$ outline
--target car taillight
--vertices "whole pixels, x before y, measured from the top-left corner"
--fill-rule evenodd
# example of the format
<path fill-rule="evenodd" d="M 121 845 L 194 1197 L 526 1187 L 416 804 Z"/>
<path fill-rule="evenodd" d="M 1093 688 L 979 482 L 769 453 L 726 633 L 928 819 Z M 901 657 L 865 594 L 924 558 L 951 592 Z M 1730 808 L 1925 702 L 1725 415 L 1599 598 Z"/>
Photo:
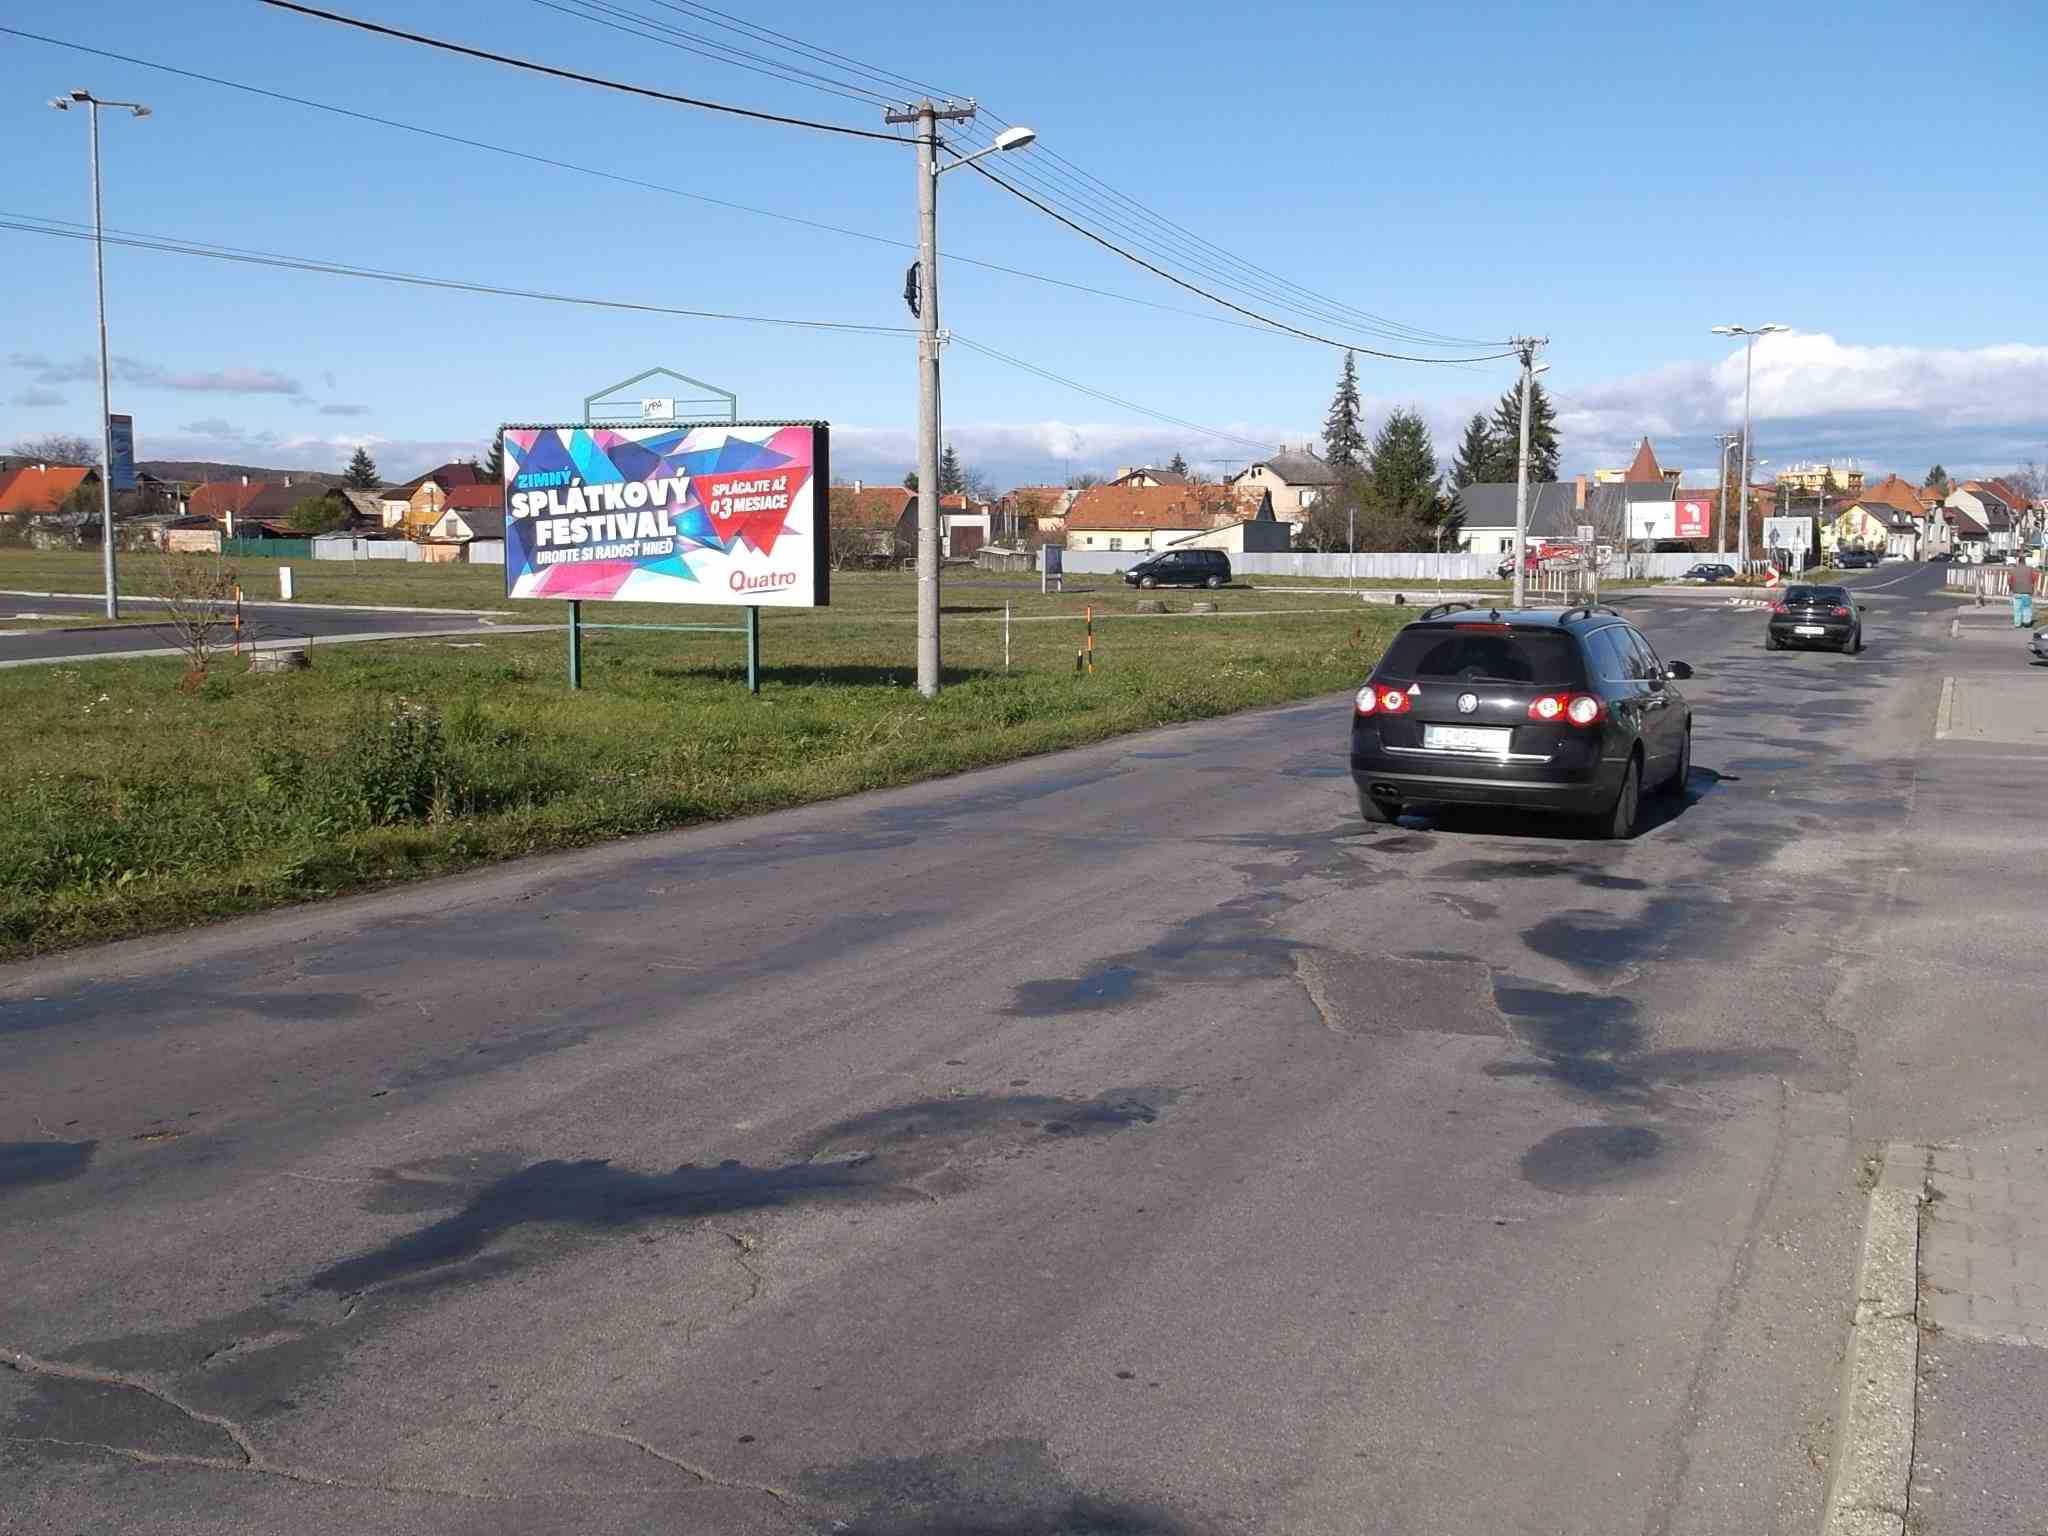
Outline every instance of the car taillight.
<path fill-rule="evenodd" d="M 1849 617 L 1850 610 L 1846 607 L 1842 606 L 1836 606 L 1829 609 L 1831 617 L 1841 618 L 1845 618 Z"/>
<path fill-rule="evenodd" d="M 1371 715 L 1376 713 L 1378 705 L 1378 693 L 1374 686 L 1368 684 L 1358 690 L 1355 702 L 1356 713 L 1360 715 Z"/>
<path fill-rule="evenodd" d="M 1778 602 L 1772 606 L 1771 611 L 1775 614 L 1783 615 L 1789 613 L 1789 607 L 1783 602 Z"/>
<path fill-rule="evenodd" d="M 1597 724 L 1606 717 L 1605 701 L 1598 696 L 1564 692 L 1537 697 L 1528 707 L 1529 719 L 1547 723 L 1562 722 L 1581 727 Z"/>
<path fill-rule="evenodd" d="M 1411 700 L 1408 694 L 1400 690 L 1392 688 L 1381 689 L 1379 704 L 1381 713 L 1390 714 L 1402 714 L 1409 710 Z"/>

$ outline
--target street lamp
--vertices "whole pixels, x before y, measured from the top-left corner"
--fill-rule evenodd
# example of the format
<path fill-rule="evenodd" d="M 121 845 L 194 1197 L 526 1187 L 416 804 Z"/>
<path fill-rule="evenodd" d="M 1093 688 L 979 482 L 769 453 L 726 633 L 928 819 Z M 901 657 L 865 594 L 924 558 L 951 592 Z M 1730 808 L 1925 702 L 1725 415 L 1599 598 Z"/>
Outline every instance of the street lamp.
<path fill-rule="evenodd" d="M 103 106 L 125 109 L 138 119 L 151 116 L 151 109 L 141 103 L 100 100 L 82 87 L 48 102 L 54 110 L 69 111 L 75 103 L 88 107 L 92 198 L 94 218 L 94 257 L 98 330 L 102 460 L 102 535 L 106 617 L 112 621 L 119 617 L 115 569 L 115 542 L 111 499 L 113 468 L 108 347 L 106 324 L 99 142 L 99 109 Z"/>
<path fill-rule="evenodd" d="M 937 182 L 940 175 L 991 154 L 1024 148 L 1036 140 L 1035 130 L 1017 125 L 1006 129 L 987 147 L 941 168 L 937 163 L 938 121 L 970 120 L 977 112 L 974 103 L 936 103 L 927 98 L 906 109 L 885 112 L 885 123 L 917 125 L 919 248 L 916 284 L 906 289 L 906 297 L 915 294 L 919 320 L 919 442 L 917 551 L 918 593 L 917 687 L 923 697 L 935 697 L 940 689 L 939 609 L 940 604 L 939 423 L 941 334 L 938 321 Z"/>
<path fill-rule="evenodd" d="M 1547 343 L 1547 338 L 1524 338 L 1515 339 L 1522 366 L 1516 509 L 1516 538 L 1514 550 L 1513 606 L 1518 610 L 1524 606 L 1526 594 L 1526 550 L 1528 526 L 1528 481 L 1530 446 L 1530 418 L 1534 377 L 1548 370 L 1549 364 L 1535 364 L 1534 359 L 1535 349 Z"/>
<path fill-rule="evenodd" d="M 1789 330 L 1789 326 L 1773 323 L 1754 328 L 1730 325 L 1719 325 L 1712 328 L 1714 334 L 1745 337 L 1745 401 L 1742 443 L 1742 471 L 1738 491 L 1738 534 L 1739 564 L 1746 567 L 1749 555 L 1748 522 L 1748 491 L 1751 468 L 1751 383 L 1753 371 L 1753 346 L 1756 338 Z"/>

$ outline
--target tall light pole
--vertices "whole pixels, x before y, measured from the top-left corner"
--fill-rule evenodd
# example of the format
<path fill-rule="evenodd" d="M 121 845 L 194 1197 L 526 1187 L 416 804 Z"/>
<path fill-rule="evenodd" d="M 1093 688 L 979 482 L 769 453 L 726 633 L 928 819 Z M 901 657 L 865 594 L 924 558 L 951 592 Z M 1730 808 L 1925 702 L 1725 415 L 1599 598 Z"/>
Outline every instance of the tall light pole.
<path fill-rule="evenodd" d="M 1514 552 L 1513 605 L 1517 610 L 1524 606 L 1526 594 L 1526 550 L 1528 527 L 1528 498 L 1532 395 L 1534 377 L 1549 365 L 1535 365 L 1534 355 L 1537 348 L 1547 343 L 1547 338 L 1516 338 L 1513 344 L 1519 352 L 1522 365 L 1516 511 L 1516 536 Z"/>
<path fill-rule="evenodd" d="M 935 103 L 927 98 L 906 109 L 884 112 L 887 124 L 916 124 L 918 153 L 919 256 L 915 284 L 907 290 L 917 296 L 919 379 L 919 440 L 917 552 L 918 596 L 917 688 L 923 697 L 935 697 L 940 690 L 940 516 L 939 505 L 940 419 L 940 350 L 943 338 L 939 323 L 937 248 L 937 180 L 941 174 L 989 154 L 1023 148 L 1035 140 L 1035 131 L 1018 126 L 1007 129 L 987 148 L 942 167 L 937 162 L 939 121 L 971 120 L 977 111 L 974 103 Z"/>
<path fill-rule="evenodd" d="M 1720 448 L 1718 471 L 1718 493 L 1719 511 L 1717 541 L 1717 553 L 1725 559 L 1728 552 L 1728 532 L 1731 479 L 1730 460 L 1739 434 L 1725 433 L 1716 435 Z"/>
<path fill-rule="evenodd" d="M 1746 568 L 1749 556 L 1748 517 L 1748 492 L 1751 469 L 1751 393 L 1754 341 L 1759 337 L 1789 330 L 1787 325 L 1773 323 L 1754 328 L 1728 325 L 1712 327 L 1714 334 L 1745 337 L 1745 394 L 1741 478 L 1738 488 L 1738 533 L 1739 565 Z"/>
<path fill-rule="evenodd" d="M 98 113 L 101 106 L 124 108 L 137 118 L 149 117 L 151 109 L 141 103 L 100 100 L 82 87 L 50 101 L 51 108 L 67 112 L 76 103 L 88 107 L 98 339 L 100 398 L 103 572 L 106 618 L 113 620 L 119 617 L 115 567 L 115 541 L 111 500 L 113 469 L 109 365 L 106 319 Z"/>

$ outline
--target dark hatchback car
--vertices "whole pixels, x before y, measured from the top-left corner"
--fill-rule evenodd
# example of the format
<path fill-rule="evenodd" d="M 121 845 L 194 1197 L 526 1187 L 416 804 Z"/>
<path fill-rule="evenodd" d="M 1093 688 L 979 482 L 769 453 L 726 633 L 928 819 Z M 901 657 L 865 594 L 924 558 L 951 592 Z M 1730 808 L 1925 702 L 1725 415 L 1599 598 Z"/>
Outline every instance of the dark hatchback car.
<path fill-rule="evenodd" d="M 1863 605 L 1855 603 L 1849 589 L 1839 586 L 1797 585 L 1788 588 L 1768 613 L 1765 646 L 1772 651 L 1797 646 L 1818 646 L 1853 654 L 1861 651 L 1863 642 L 1862 621 Z"/>
<path fill-rule="evenodd" d="M 1839 554 L 1836 561 L 1838 568 L 1846 570 L 1853 569 L 1870 569 L 1881 565 L 1882 557 L 1878 552 L 1866 550 L 1849 550 Z"/>
<path fill-rule="evenodd" d="M 1233 574 L 1227 555 L 1219 550 L 1196 549 L 1160 552 L 1136 563 L 1125 572 L 1123 578 L 1126 584 L 1149 589 L 1164 586 L 1198 586 L 1216 589 L 1230 584 Z"/>
<path fill-rule="evenodd" d="M 1350 762 L 1362 813 L 1369 822 L 1390 822 L 1409 803 L 1476 804 L 1586 816 L 1598 837 L 1632 836 L 1645 787 L 1682 789 L 1690 770 L 1692 714 L 1675 682 L 1693 675 L 1685 662 L 1663 663 L 1643 635 L 1611 608 L 1491 610 L 1456 602 L 1432 608 L 1398 634 L 1354 702 Z"/>
<path fill-rule="evenodd" d="M 1684 572 L 1681 579 L 1714 582 L 1733 580 L 1738 576 L 1735 568 L 1728 563 L 1702 562 L 1694 565 Z"/>

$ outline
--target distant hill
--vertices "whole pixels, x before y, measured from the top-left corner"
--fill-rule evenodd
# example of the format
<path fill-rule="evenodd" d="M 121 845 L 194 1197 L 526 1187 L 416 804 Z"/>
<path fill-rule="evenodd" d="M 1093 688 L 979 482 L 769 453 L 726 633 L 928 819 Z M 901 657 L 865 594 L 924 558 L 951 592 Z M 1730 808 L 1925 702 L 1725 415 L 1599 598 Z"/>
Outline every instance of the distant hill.
<path fill-rule="evenodd" d="M 312 489 L 344 484 L 344 475 L 301 469 L 280 469 L 228 463 L 192 461 L 138 460 L 136 468 L 165 480 L 182 482 L 235 481 L 245 476 L 252 482 L 264 481 L 282 484 L 287 478 L 294 487 L 304 485 Z"/>

